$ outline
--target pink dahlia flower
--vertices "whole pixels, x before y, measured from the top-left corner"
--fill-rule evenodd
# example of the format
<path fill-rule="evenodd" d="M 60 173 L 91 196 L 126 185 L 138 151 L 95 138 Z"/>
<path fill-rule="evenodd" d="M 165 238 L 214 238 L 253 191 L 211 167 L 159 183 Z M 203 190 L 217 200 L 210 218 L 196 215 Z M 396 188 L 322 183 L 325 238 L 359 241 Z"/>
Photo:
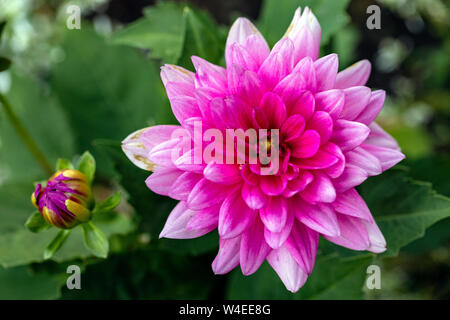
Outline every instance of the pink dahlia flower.
<path fill-rule="evenodd" d="M 150 190 L 180 201 L 169 216 L 160 237 L 183 239 L 199 237 L 217 228 L 220 238 L 218 254 L 211 265 L 215 274 L 225 274 L 240 264 L 243 275 L 251 275 L 266 259 L 289 290 L 295 292 L 302 286 L 313 269 L 320 236 L 336 244 L 355 250 L 366 250 L 377 253 L 386 250 L 386 243 L 367 206 L 355 188 L 370 176 L 377 175 L 393 166 L 404 158 L 396 141 L 373 121 L 384 104 L 385 92 L 381 90 L 372 91 L 365 85 L 372 66 L 365 59 L 338 73 L 338 56 L 333 54 L 318 58 L 321 34 L 320 25 L 311 11 L 306 7 L 303 13 L 298 9 L 285 35 L 271 50 L 263 37 L 251 22 L 241 17 L 231 27 L 226 44 L 226 68 L 214 65 L 198 57 L 192 57 L 195 73 L 173 65 L 163 65 L 161 75 L 173 112 L 180 125 L 160 125 L 140 130 L 127 137 L 123 143 L 123 149 L 132 162 L 141 168 L 153 171 L 146 183 Z M 201 133 L 213 128 L 227 136 L 226 129 L 259 130 L 258 137 L 262 137 L 261 128 L 277 132 L 276 153 L 267 153 L 279 163 L 269 174 L 260 171 L 267 165 L 260 160 L 251 162 L 250 149 L 257 155 L 276 144 L 266 136 L 265 144 L 245 143 L 249 150 L 248 154 L 232 156 L 234 163 L 218 161 L 218 155 L 224 157 L 236 149 L 234 143 L 223 151 L 216 150 L 213 162 L 200 158 L 213 142 L 207 134 L 196 134 L 194 125 L 198 122 L 202 123 Z M 180 137 L 180 132 L 189 138 L 188 148 Z"/>

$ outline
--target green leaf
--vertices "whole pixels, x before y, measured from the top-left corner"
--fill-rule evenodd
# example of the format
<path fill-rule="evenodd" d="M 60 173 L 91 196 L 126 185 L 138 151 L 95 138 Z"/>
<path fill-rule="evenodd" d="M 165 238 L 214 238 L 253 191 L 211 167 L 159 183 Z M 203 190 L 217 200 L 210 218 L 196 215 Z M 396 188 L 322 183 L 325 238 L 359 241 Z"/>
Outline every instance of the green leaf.
<path fill-rule="evenodd" d="M 176 63 L 181 55 L 183 47 L 185 28 L 183 21 L 183 6 L 181 5 L 169 2 L 162 2 L 153 7 L 150 7 L 145 10 L 145 16 L 129 25 L 124 29 L 119 31 L 112 36 L 111 41 L 114 44 L 123 44 L 145 49 L 149 49 L 153 58 L 160 58 L 166 63 Z"/>
<path fill-rule="evenodd" d="M 74 167 L 71 161 L 67 159 L 62 158 L 58 158 L 56 166 L 56 169 L 57 171 L 65 169 L 74 169 Z"/>
<path fill-rule="evenodd" d="M 7 70 L 11 65 L 11 60 L 7 58 L 3 57 L 0 57 L 0 72 Z"/>
<path fill-rule="evenodd" d="M 432 188 L 431 184 L 413 180 L 407 176 L 407 170 L 399 168 L 393 169 L 379 176 L 371 178 L 360 187 L 361 195 L 364 198 L 372 212 L 387 242 L 387 249 L 381 256 L 393 256 L 397 255 L 400 249 L 415 240 L 424 236 L 426 229 L 435 223 L 450 216 L 450 199 L 436 193 Z"/>
<path fill-rule="evenodd" d="M 66 111 L 71 125 L 77 138 L 77 151 L 91 150 L 97 162 L 97 174 L 111 176 L 114 172 L 110 162 L 104 153 L 92 147 L 93 141 L 99 139 L 109 139 L 121 141 L 132 132 L 156 123 L 170 123 L 175 121 L 159 76 L 159 67 L 154 62 L 147 59 L 133 48 L 106 44 L 104 39 L 95 33 L 85 21 L 82 29 L 76 32 L 67 31 L 61 46 L 66 54 L 64 61 L 52 68 L 51 85 L 53 91 L 59 98 Z M 80 69 L 90 70 L 90 72 L 80 72 Z M 100 58 L 98 52 L 102 53 Z"/>
<path fill-rule="evenodd" d="M 350 21 L 346 10 L 349 0 L 335 0 L 331 1 L 325 0 L 317 0 L 313 1 L 303 0 L 265 0 L 261 12 L 262 12 L 258 22 L 258 25 L 262 33 L 271 45 L 275 43 L 283 36 L 291 22 L 295 11 L 298 7 L 302 7 L 302 13 L 305 6 L 309 6 L 312 11 L 316 16 L 321 26 L 322 32 L 321 44 L 324 45 L 329 41 L 330 37 L 339 31 Z"/>
<path fill-rule="evenodd" d="M 82 155 L 79 160 L 77 166 L 77 170 L 78 170 L 83 173 L 84 173 L 90 183 L 92 183 L 93 180 L 95 175 L 96 168 L 96 164 L 95 159 L 91 154 L 91 153 L 87 151 L 82 154 Z"/>
<path fill-rule="evenodd" d="M 119 205 L 121 201 L 121 192 L 117 191 L 106 199 L 100 203 L 96 204 L 96 205 L 93 211 L 93 214 L 97 214 L 111 211 Z"/>
<path fill-rule="evenodd" d="M 193 67 L 191 60 L 191 56 L 195 55 L 207 60 L 212 63 L 219 64 L 223 58 L 225 38 L 224 34 L 211 17 L 206 13 L 188 6 L 186 6 L 183 11 L 183 15 L 186 31 L 184 45 L 182 54 L 178 64 L 191 70 Z"/>
<path fill-rule="evenodd" d="M 297 293 L 293 294 L 287 291 L 277 274 L 273 270 L 268 263 L 264 263 L 255 274 L 248 276 L 243 276 L 240 269 L 234 271 L 228 288 L 227 299 L 344 299 L 361 299 L 363 294 L 362 287 L 366 274 L 366 268 L 373 259 L 373 255 L 361 255 L 354 257 L 346 258 L 342 258 L 335 255 L 318 257 L 313 271 L 305 284 Z"/>
<path fill-rule="evenodd" d="M 109 245 L 108 241 L 102 231 L 91 222 L 86 223 L 82 224 L 83 236 L 84 242 L 87 248 L 96 256 L 102 258 L 106 258 L 108 254 L 109 249 Z"/>
<path fill-rule="evenodd" d="M 74 138 L 65 114 L 58 101 L 53 94 L 49 94 L 38 80 L 29 75 L 25 75 L 12 67 L 9 71 L 11 75 L 11 87 L 6 96 L 14 110 L 50 163 L 55 163 L 59 157 L 69 157 L 75 153 L 74 146 Z M 28 182 L 31 188 L 33 181 L 48 179 L 48 176 L 42 169 L 33 157 L 3 113 L 3 108 L 0 108 L 0 169 L 1 175 L 0 184 L 5 184 L 11 181 Z M 21 202 L 27 202 L 26 198 L 22 198 Z"/>
<path fill-rule="evenodd" d="M 32 213 L 25 223 L 25 227 L 29 230 L 34 233 L 38 233 L 45 230 L 49 229 L 51 227 L 44 219 L 39 211 L 34 211 L 36 212 Z"/>
<path fill-rule="evenodd" d="M 0 283 L 2 284 L 0 287 L 0 300 L 42 300 L 59 298 L 61 294 L 60 289 L 65 282 L 67 277 L 56 276 L 41 272 L 37 273 L 32 271 L 27 267 L 23 266 L 20 267 L 4 269 L 0 267 Z"/>
<path fill-rule="evenodd" d="M 58 232 L 58 233 L 55 237 L 48 245 L 45 249 L 44 254 L 44 260 L 47 260 L 53 257 L 53 256 L 63 245 L 67 239 L 71 232 L 71 230 L 62 230 Z"/>

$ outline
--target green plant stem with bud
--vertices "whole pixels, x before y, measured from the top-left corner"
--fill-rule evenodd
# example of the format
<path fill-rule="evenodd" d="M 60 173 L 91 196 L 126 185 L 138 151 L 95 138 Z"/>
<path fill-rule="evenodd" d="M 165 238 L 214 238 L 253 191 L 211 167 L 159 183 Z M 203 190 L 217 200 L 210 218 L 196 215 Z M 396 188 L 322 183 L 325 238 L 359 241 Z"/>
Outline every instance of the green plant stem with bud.
<path fill-rule="evenodd" d="M 0 103 L 3 107 L 5 111 L 7 117 L 22 140 L 45 172 L 49 175 L 53 173 L 52 167 L 47 159 L 34 140 L 17 115 L 4 95 L 0 94 Z"/>

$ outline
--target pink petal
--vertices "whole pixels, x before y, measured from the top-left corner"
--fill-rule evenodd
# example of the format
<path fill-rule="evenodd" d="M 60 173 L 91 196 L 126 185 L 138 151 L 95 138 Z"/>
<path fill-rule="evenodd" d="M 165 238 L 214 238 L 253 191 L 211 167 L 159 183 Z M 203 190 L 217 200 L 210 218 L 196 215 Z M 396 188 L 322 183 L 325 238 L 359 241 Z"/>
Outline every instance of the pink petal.
<path fill-rule="evenodd" d="M 256 73 L 245 69 L 238 65 L 234 64 L 227 68 L 227 75 L 229 91 L 231 94 L 236 96 L 240 98 L 250 105 L 255 106 L 259 105 L 261 99 L 263 95 L 265 89 L 265 85 L 261 81 Z"/>
<path fill-rule="evenodd" d="M 156 146 L 149 152 L 147 156 L 150 161 L 160 166 L 167 167 L 174 167 L 174 163 L 173 160 L 176 160 L 179 155 L 179 148 L 177 147 L 180 141 L 177 137 L 176 139 L 169 140 L 160 144 Z"/>
<path fill-rule="evenodd" d="M 291 197 L 297 193 L 303 191 L 306 187 L 307 185 L 311 183 L 314 178 L 314 176 L 308 171 L 302 170 L 295 179 L 289 181 L 286 189 L 284 193 L 283 194 L 284 196 Z"/>
<path fill-rule="evenodd" d="M 362 222 L 365 224 L 367 232 L 369 237 L 370 245 L 368 249 L 366 250 L 376 253 L 381 253 L 385 251 L 386 249 L 386 241 L 383 235 L 375 222 Z"/>
<path fill-rule="evenodd" d="M 181 201 L 172 211 L 169 216 L 166 222 L 164 227 L 159 236 L 159 238 L 183 239 L 187 239 L 196 238 L 201 236 L 213 230 L 216 226 L 209 226 L 204 228 L 193 230 L 187 228 L 187 225 L 190 220 L 197 212 L 188 209 L 185 202 Z"/>
<path fill-rule="evenodd" d="M 307 274 L 301 269 L 288 250 L 285 245 L 278 249 L 272 251 L 267 257 L 268 262 L 278 275 L 288 290 L 294 293 L 300 289 L 303 286 L 307 279 Z"/>
<path fill-rule="evenodd" d="M 404 159 L 405 155 L 401 152 L 399 150 L 382 147 L 377 146 L 368 144 L 364 143 L 366 144 L 361 145 L 362 148 L 377 158 L 380 162 L 382 171 L 385 171 L 392 167 L 396 164 Z"/>
<path fill-rule="evenodd" d="M 174 165 L 181 170 L 199 173 L 202 173 L 206 165 L 203 161 L 202 153 L 202 149 L 198 148 L 199 147 L 195 147 L 184 153 L 184 154 L 174 161 Z"/>
<path fill-rule="evenodd" d="M 179 176 L 174 182 L 169 193 L 169 197 L 174 199 L 186 201 L 190 193 L 196 184 L 202 179 L 202 175 L 196 173 L 190 172 L 185 172 Z"/>
<path fill-rule="evenodd" d="M 338 69 L 338 56 L 335 54 L 330 54 L 319 59 L 314 62 L 314 66 L 316 74 L 317 82 L 317 91 L 324 91 L 332 89 L 334 87 Z"/>
<path fill-rule="evenodd" d="M 247 276 L 252 274 L 257 271 L 257 270 L 266 258 L 271 249 L 267 244 L 264 239 L 264 226 L 260 220 L 261 219 L 255 219 L 255 221 L 242 235 L 241 245 L 240 250 L 240 262 L 242 273 Z"/>
<path fill-rule="evenodd" d="M 288 208 L 287 201 L 282 197 L 271 197 L 268 204 L 265 208 L 260 210 L 260 217 L 266 228 L 273 232 L 281 232 L 286 223 L 288 216 Z"/>
<path fill-rule="evenodd" d="M 248 206 L 252 209 L 258 210 L 263 208 L 267 205 L 269 197 L 261 191 L 260 187 L 258 186 L 253 186 L 247 183 L 245 183 L 242 188 L 242 197 L 247 205 Z"/>
<path fill-rule="evenodd" d="M 313 205 L 310 204 L 297 198 L 298 202 L 294 202 L 292 206 L 295 208 L 295 213 L 297 220 L 304 224 L 308 227 L 320 233 L 325 235 L 336 236 L 340 234 L 340 232 L 336 214 L 330 206 L 325 204 Z"/>
<path fill-rule="evenodd" d="M 215 205 L 217 206 L 210 207 L 197 212 L 190 220 L 187 225 L 187 229 L 192 230 L 199 230 L 209 228 L 216 228 L 218 224 L 220 205 Z"/>
<path fill-rule="evenodd" d="M 201 210 L 206 208 L 211 207 L 223 201 L 227 195 L 227 191 L 223 189 L 223 185 L 212 182 L 205 178 L 202 178 L 194 187 L 189 195 L 187 202 L 188 207 L 194 210 Z"/>
<path fill-rule="evenodd" d="M 201 117 L 201 113 L 196 101 L 195 98 L 186 96 L 177 96 L 179 97 L 171 98 L 170 102 L 174 116 L 175 116 L 179 123 L 183 123 L 184 120 L 189 118 L 196 117 Z"/>
<path fill-rule="evenodd" d="M 234 64 L 239 65 L 245 69 L 257 72 L 260 66 L 250 53 L 246 49 L 245 47 L 237 43 L 232 44 L 228 50 L 227 61 L 227 65 L 231 65 Z"/>
<path fill-rule="evenodd" d="M 201 58 L 196 56 L 192 56 L 191 59 L 194 66 L 196 70 L 195 79 L 195 88 L 205 87 L 209 87 L 215 89 L 219 92 L 223 92 L 226 88 L 227 83 L 226 72 L 224 68 L 213 64 Z"/>
<path fill-rule="evenodd" d="M 314 92 L 316 91 L 316 72 L 314 67 L 314 63 L 311 57 L 305 57 L 297 63 L 297 64 L 292 71 L 292 73 L 301 73 L 303 76 L 306 83 L 306 89 L 307 89 Z"/>
<path fill-rule="evenodd" d="M 183 172 L 183 171 L 177 169 L 169 168 L 157 168 L 157 170 L 147 178 L 145 182 L 148 188 L 154 192 L 163 195 L 168 196 L 172 187 L 173 183 Z"/>
<path fill-rule="evenodd" d="M 212 264 L 212 269 L 215 274 L 225 274 L 229 272 L 236 267 L 239 263 L 240 255 L 240 250 L 241 238 L 239 235 L 238 237 L 227 239 L 220 238 L 219 243 L 219 250 L 217 255 Z"/>
<path fill-rule="evenodd" d="M 169 82 L 177 82 L 189 84 L 193 85 L 194 83 L 194 73 L 181 67 L 174 65 L 167 64 L 161 67 L 161 78 L 164 85 L 165 85 Z"/>
<path fill-rule="evenodd" d="M 237 165 L 229 164 L 217 164 L 214 162 L 210 162 L 205 168 L 203 172 L 205 178 L 211 181 L 222 184 L 234 184 L 241 181 L 240 173 L 239 169 Z"/>
<path fill-rule="evenodd" d="M 328 203 L 333 202 L 336 197 L 336 192 L 332 182 L 328 176 L 324 174 L 319 172 L 314 172 L 314 179 L 301 193 L 301 197 L 305 200 L 311 203 L 323 202 Z"/>
<path fill-rule="evenodd" d="M 306 130 L 301 136 L 291 141 L 290 143 L 293 157 L 302 158 L 308 158 L 313 156 L 318 150 L 320 146 L 320 135 L 316 131 L 312 130 Z"/>
<path fill-rule="evenodd" d="M 303 92 L 295 102 L 295 103 L 292 107 L 288 109 L 288 114 L 291 115 L 302 115 L 305 120 L 306 121 L 310 119 L 313 114 L 315 110 L 315 101 L 314 97 L 311 92 L 307 91 Z"/>
<path fill-rule="evenodd" d="M 165 86 L 167 95 L 170 100 L 177 97 L 184 97 L 182 96 L 194 97 L 195 88 L 194 88 L 193 84 L 188 83 L 176 82 L 167 82 Z"/>
<path fill-rule="evenodd" d="M 335 129 L 333 133 L 332 141 L 338 145 L 344 151 L 351 150 L 363 143 L 369 135 L 370 129 L 365 125 L 359 122 L 351 121 L 340 119 L 335 122 Z"/>
<path fill-rule="evenodd" d="M 380 161 L 373 155 L 369 152 L 365 150 L 361 147 L 357 147 L 350 151 L 345 154 L 348 164 L 356 166 L 366 171 L 369 176 L 377 175 L 382 172 L 382 167 Z"/>
<path fill-rule="evenodd" d="M 319 238 L 319 234 L 313 230 L 307 227 L 301 223 L 297 221 L 294 225 L 292 229 L 290 237 L 287 240 L 285 246 L 287 248 L 291 255 L 303 271 L 309 275 L 312 271 L 314 266 L 316 255 L 318 247 Z"/>
<path fill-rule="evenodd" d="M 281 231 L 279 232 L 273 232 L 266 227 L 264 227 L 264 238 L 267 243 L 271 248 L 276 249 L 280 248 L 285 242 L 288 238 L 291 233 L 291 230 L 294 223 L 294 213 L 292 212 L 288 212 L 288 217 L 285 225 Z"/>
<path fill-rule="evenodd" d="M 285 189 L 287 184 L 287 180 L 283 177 L 281 177 L 277 175 L 263 175 L 265 176 L 260 176 L 260 187 L 263 192 L 267 195 L 272 196 L 281 195 L 284 190 Z"/>
<path fill-rule="evenodd" d="M 375 119 L 382 108 L 383 107 L 386 95 L 384 90 L 376 90 L 371 93 L 371 96 L 369 101 L 367 105 L 364 109 L 358 116 L 356 119 L 356 121 L 363 123 L 367 125 L 371 124 Z"/>
<path fill-rule="evenodd" d="M 345 97 L 345 93 L 341 90 L 336 90 L 331 90 L 320 92 L 315 95 L 316 110 L 320 110 L 329 113 L 331 117 L 335 120 L 339 117 L 344 107 Z"/>
<path fill-rule="evenodd" d="M 335 210 L 340 213 L 358 218 L 371 222 L 373 222 L 373 218 L 368 207 L 365 202 L 361 197 L 356 190 L 352 188 L 342 193 L 338 194 L 337 198 L 332 204 Z"/>
<path fill-rule="evenodd" d="M 307 87 L 307 83 L 304 77 L 301 73 L 291 73 L 278 83 L 273 91 L 280 96 L 286 105 L 289 115 L 296 114 L 292 109 L 296 103 L 301 97 L 305 91 Z"/>
<path fill-rule="evenodd" d="M 341 246 L 354 250 L 366 250 L 370 247 L 370 242 L 368 234 L 364 223 L 362 220 L 346 215 L 338 214 L 337 216 L 339 224 L 340 231 L 340 235 L 335 237 L 332 236 L 324 235 L 325 238 L 330 241 Z"/>
<path fill-rule="evenodd" d="M 327 144 L 321 147 L 321 151 L 327 152 L 336 157 L 340 160 L 335 164 L 325 170 L 328 176 L 332 178 L 336 178 L 340 176 L 343 172 L 345 168 L 346 160 L 344 155 L 339 147 L 335 144 L 331 142 L 328 142 Z"/>
<path fill-rule="evenodd" d="M 354 86 L 358 86 L 365 85 L 370 75 L 371 69 L 371 63 L 367 60 L 362 60 L 358 62 L 338 73 L 335 84 L 335 88 L 342 89 Z"/>
<path fill-rule="evenodd" d="M 294 164 L 298 166 L 298 168 L 303 169 L 312 170 L 325 169 L 330 167 L 337 163 L 339 160 L 337 157 L 327 152 L 320 150 L 318 150 L 318 151 L 313 157 L 305 159 L 302 159 L 298 161 L 293 161 Z"/>
<path fill-rule="evenodd" d="M 268 57 L 263 63 L 258 71 L 258 75 L 261 80 L 266 84 L 268 88 L 274 88 L 278 83 L 280 81 L 292 71 L 294 62 L 293 51 L 294 53 L 294 46 L 291 40 L 287 38 L 283 38 L 275 45 Z"/>
<path fill-rule="evenodd" d="M 369 126 L 370 130 L 370 134 L 367 140 L 366 141 L 367 144 L 373 145 L 385 148 L 395 149 L 399 151 L 400 151 L 400 149 L 395 139 L 378 125 L 376 122 L 372 122 Z"/>
<path fill-rule="evenodd" d="M 323 111 L 316 111 L 313 116 L 308 123 L 307 128 L 307 129 L 314 130 L 319 133 L 321 140 L 321 144 L 323 145 L 328 141 L 331 136 L 333 129 L 333 120 L 329 114 L 327 112 Z"/>
<path fill-rule="evenodd" d="M 282 139 L 284 142 L 288 142 L 296 138 L 303 133 L 303 131 L 305 127 L 305 121 L 303 117 L 299 114 L 296 114 L 291 116 L 285 121 L 281 127 L 280 132 Z"/>
<path fill-rule="evenodd" d="M 271 92 L 267 92 L 263 97 L 260 103 L 261 107 L 268 119 L 270 128 L 278 129 L 286 119 L 286 108 L 283 102 L 279 96 Z"/>
<path fill-rule="evenodd" d="M 230 29 L 227 40 L 226 45 L 225 54 L 227 62 L 227 66 L 232 64 L 230 56 L 231 55 L 230 50 L 233 44 L 238 44 L 244 46 L 252 57 L 259 65 L 266 59 L 270 52 L 269 47 L 263 37 L 257 29 L 248 19 L 244 18 L 238 18 L 233 24 Z"/>
<path fill-rule="evenodd" d="M 371 91 L 368 87 L 360 86 L 353 87 L 347 88 L 343 90 L 345 95 L 345 102 L 343 110 L 340 117 L 347 120 L 354 120 L 366 107 L 370 99 L 371 95 Z"/>
<path fill-rule="evenodd" d="M 337 178 L 333 180 L 334 186 L 338 192 L 344 192 L 354 187 L 359 185 L 367 179 L 368 175 L 366 171 L 358 167 L 348 164 L 347 164 L 343 173 Z"/>
<path fill-rule="evenodd" d="M 220 209 L 218 230 L 221 237 L 227 239 L 235 237 L 243 233 L 254 221 L 257 211 L 250 209 L 242 199 L 240 188 L 237 188 L 225 198 Z"/>
<path fill-rule="evenodd" d="M 145 129 L 141 129 L 132 133 L 128 136 L 122 141 L 122 149 L 123 151 L 130 161 L 138 167 L 145 170 L 150 171 L 154 170 L 154 164 L 148 158 L 148 150 L 145 145 L 141 142 L 140 138 L 144 132 L 148 130 L 146 127 Z"/>
<path fill-rule="evenodd" d="M 151 151 L 155 146 L 172 139 L 179 136 L 179 135 L 174 136 L 174 133 L 178 130 L 184 130 L 180 126 L 172 125 L 158 125 L 149 128 L 142 132 L 139 139 L 144 145 L 147 150 Z"/>

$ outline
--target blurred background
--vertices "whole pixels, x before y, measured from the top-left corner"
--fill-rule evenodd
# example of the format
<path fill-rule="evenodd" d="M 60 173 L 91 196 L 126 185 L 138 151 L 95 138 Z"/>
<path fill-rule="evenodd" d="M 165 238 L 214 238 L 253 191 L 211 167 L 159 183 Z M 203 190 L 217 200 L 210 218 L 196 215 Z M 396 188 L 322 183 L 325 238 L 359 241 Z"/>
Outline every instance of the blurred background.
<path fill-rule="evenodd" d="M 403 163 L 412 179 L 430 182 L 435 192 L 450 197 L 450 104 L 449 77 L 450 63 L 449 2 L 442 0 L 325 1 L 194 0 L 188 1 L 195 15 L 186 26 L 186 43 L 174 37 L 146 38 L 129 36 L 126 26 L 132 25 L 137 35 L 143 24 L 175 32 L 181 23 L 168 5 L 156 7 L 154 1 L 97 0 L 63 1 L 1 0 L 0 5 L 0 21 L 6 21 L 0 46 L 0 55 L 12 60 L 12 67 L 0 73 L 0 92 L 6 95 L 20 118 L 51 161 L 60 156 L 72 157 L 89 148 L 99 161 L 96 193 L 100 198 L 119 188 L 131 196 L 120 208 L 120 218 L 105 218 L 102 225 L 109 237 L 113 253 L 105 262 L 90 257 L 75 239 L 52 262 L 41 262 L 42 243 L 22 231 L 24 218 L 32 209 L 28 199 L 33 189 L 32 181 L 47 178 L 25 148 L 1 110 L 0 117 L 0 238 L 0 279 L 0 298 L 86 299 L 259 298 L 292 298 L 284 293 L 257 294 L 246 296 L 238 292 L 244 283 L 237 271 L 227 276 L 214 276 L 209 268 L 217 248 L 217 236 L 213 234 L 197 241 L 157 240 L 157 236 L 174 202 L 161 198 L 144 187 L 145 173 L 133 168 L 121 154 L 118 144 L 126 135 L 142 127 L 174 121 L 159 76 L 160 61 L 176 63 L 191 68 L 187 58 L 192 52 L 222 65 L 223 48 L 228 28 L 236 17 L 245 16 L 255 21 L 272 46 L 290 23 L 295 8 L 307 4 L 319 12 L 319 21 L 324 29 L 322 54 L 338 52 L 340 70 L 361 59 L 372 61 L 372 73 L 367 86 L 387 90 L 387 101 L 377 121 L 397 139 L 407 157 Z M 426 235 L 404 246 L 398 255 L 377 260 L 382 269 L 382 290 L 361 290 L 362 281 L 357 293 L 342 294 L 339 298 L 396 299 L 450 299 L 450 218 L 438 222 L 426 230 Z M 82 265 L 82 290 L 69 290 L 64 287 L 66 266 L 74 263 Z M 72 4 L 80 5 L 82 14 L 81 30 L 66 29 L 67 7 Z M 366 8 L 373 3 L 381 7 L 381 30 L 368 30 Z M 191 49 L 188 42 L 198 34 L 191 30 L 200 30 L 206 45 Z M 249 280 L 247 291 L 265 292 Z M 260 273 L 269 272 L 266 265 Z M 163 50 L 157 43 L 168 45 Z M 320 16 L 333 18 L 320 20 Z"/>

